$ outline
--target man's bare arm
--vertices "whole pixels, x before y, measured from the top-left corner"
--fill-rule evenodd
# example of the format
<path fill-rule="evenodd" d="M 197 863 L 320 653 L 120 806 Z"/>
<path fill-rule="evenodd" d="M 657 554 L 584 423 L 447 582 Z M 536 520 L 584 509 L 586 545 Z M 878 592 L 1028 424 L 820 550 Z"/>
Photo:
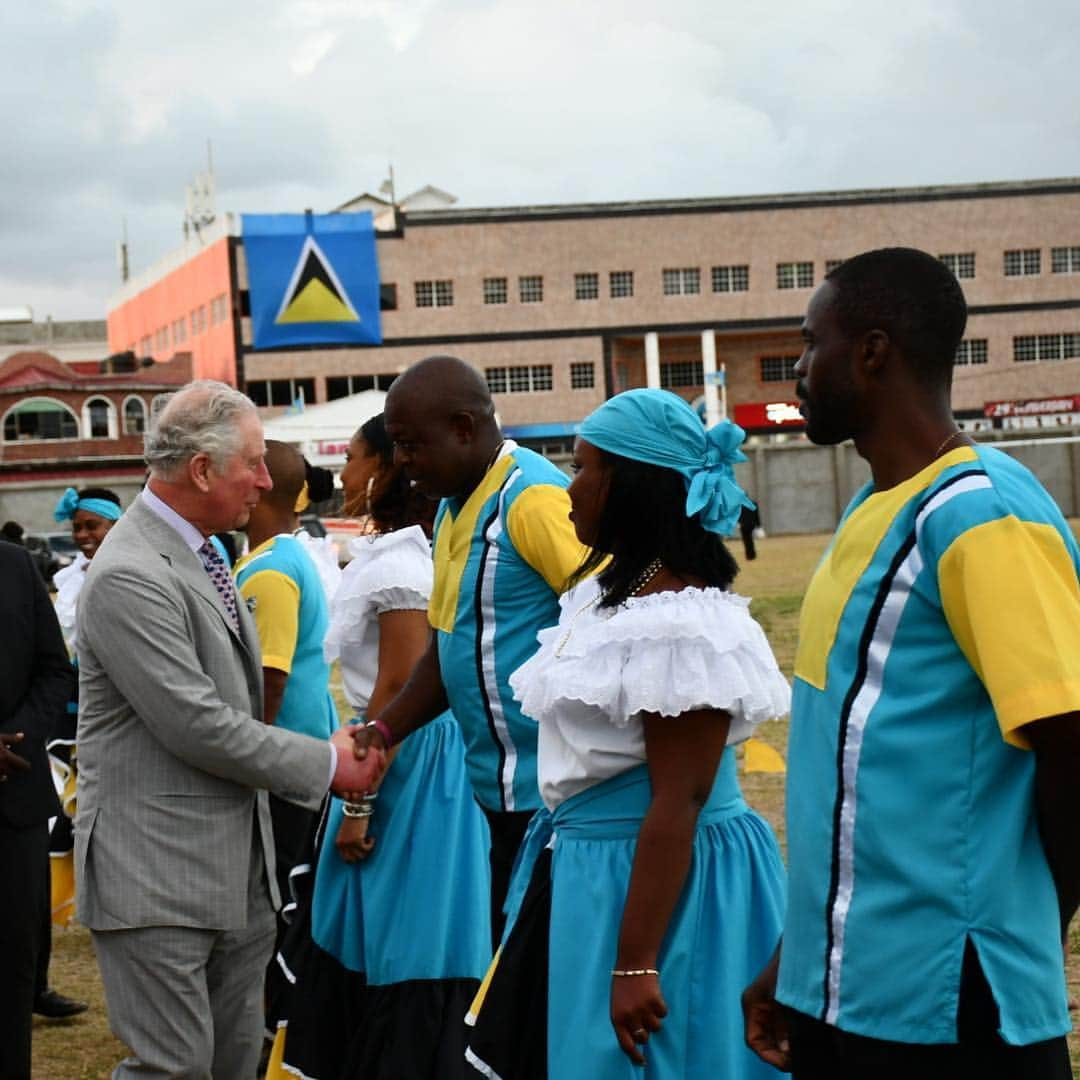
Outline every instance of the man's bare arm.
<path fill-rule="evenodd" d="M 1063 934 L 1080 904 L 1080 847 L 1077 824 L 1080 820 L 1080 711 L 1041 719 L 1025 726 L 1022 731 L 1028 736 L 1036 757 L 1035 797 L 1039 830 L 1049 866 L 1057 889 Z"/>

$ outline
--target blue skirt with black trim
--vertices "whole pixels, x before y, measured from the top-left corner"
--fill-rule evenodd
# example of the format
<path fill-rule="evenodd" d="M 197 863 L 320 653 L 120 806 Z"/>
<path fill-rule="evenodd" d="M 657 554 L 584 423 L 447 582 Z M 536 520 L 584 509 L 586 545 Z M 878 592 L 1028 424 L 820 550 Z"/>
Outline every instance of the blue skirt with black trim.
<path fill-rule="evenodd" d="M 648 1040 L 645 1069 L 634 1066 L 619 1048 L 609 1017 L 611 977 L 638 833 L 652 796 L 647 767 L 642 765 L 567 799 L 551 816 L 542 811 L 530 826 L 511 888 L 507 908 L 513 921 L 530 884 L 534 862 L 555 835 L 551 861 L 550 921 L 548 927 L 547 1076 L 561 1080 L 773 1080 L 777 1073 L 744 1046 L 740 994 L 770 959 L 780 937 L 784 906 L 784 872 L 776 840 L 770 828 L 743 800 L 736 777 L 734 753 L 730 749 L 723 755 L 711 795 L 699 817 L 690 870 L 659 954 L 660 985 L 670 1011 L 660 1031 Z M 471 1042 L 471 1063 L 489 1076 L 501 1075 L 497 1048 L 480 1045 Z M 499 991 L 498 968 L 477 1021 L 476 1036 L 484 1038 L 484 1014 Z M 504 938 L 504 949 L 515 931 L 512 922 Z"/>

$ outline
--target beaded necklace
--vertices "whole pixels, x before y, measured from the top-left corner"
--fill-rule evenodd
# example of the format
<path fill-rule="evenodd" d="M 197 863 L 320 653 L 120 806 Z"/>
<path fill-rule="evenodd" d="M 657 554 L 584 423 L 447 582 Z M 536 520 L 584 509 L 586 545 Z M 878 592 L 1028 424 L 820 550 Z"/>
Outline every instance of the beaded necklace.
<path fill-rule="evenodd" d="M 655 558 L 633 579 L 627 593 L 627 597 L 639 595 L 663 569 L 663 561 L 659 558 Z M 598 605 L 603 598 L 603 594 L 599 594 L 583 605 L 575 612 L 570 621 L 564 634 L 555 646 L 554 657 L 559 658 L 572 635 L 576 622 L 582 614 Z"/>

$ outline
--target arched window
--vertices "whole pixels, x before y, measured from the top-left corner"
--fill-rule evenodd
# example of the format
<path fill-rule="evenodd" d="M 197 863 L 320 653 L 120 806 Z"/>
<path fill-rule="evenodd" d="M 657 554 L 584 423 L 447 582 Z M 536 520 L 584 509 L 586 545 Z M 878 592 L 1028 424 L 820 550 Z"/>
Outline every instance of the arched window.
<path fill-rule="evenodd" d="M 87 400 L 83 406 L 83 430 L 85 438 L 96 439 L 115 438 L 117 434 L 117 429 L 114 406 L 107 398 L 96 397 Z"/>
<path fill-rule="evenodd" d="M 133 396 L 126 399 L 123 406 L 123 434 L 128 435 L 139 435 L 144 433 L 146 425 L 146 406 L 141 398 Z"/>
<path fill-rule="evenodd" d="M 61 402 L 48 398 L 29 398 L 12 407 L 3 417 L 3 442 L 74 439 L 78 438 L 78 422 L 74 413 Z"/>

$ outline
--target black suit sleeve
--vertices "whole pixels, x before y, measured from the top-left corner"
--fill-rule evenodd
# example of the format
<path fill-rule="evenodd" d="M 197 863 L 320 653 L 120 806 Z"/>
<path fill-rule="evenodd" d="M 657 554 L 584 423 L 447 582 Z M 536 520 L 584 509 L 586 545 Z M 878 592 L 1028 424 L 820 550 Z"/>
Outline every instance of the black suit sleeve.
<path fill-rule="evenodd" d="M 63 715 L 74 688 L 73 670 L 53 606 L 46 589 L 28 553 L 19 548 L 4 544 L 3 560 L 4 578 L 9 600 L 1 606 L 8 632 L 16 631 L 24 640 L 12 642 L 12 651 L 24 661 L 23 673 L 17 671 L 8 687 L 18 686 L 11 708 L 0 715 L 0 733 L 24 732 L 27 739 L 46 740 L 51 736 L 59 718 Z M 13 600 L 18 607 L 17 612 L 8 609 Z"/>

